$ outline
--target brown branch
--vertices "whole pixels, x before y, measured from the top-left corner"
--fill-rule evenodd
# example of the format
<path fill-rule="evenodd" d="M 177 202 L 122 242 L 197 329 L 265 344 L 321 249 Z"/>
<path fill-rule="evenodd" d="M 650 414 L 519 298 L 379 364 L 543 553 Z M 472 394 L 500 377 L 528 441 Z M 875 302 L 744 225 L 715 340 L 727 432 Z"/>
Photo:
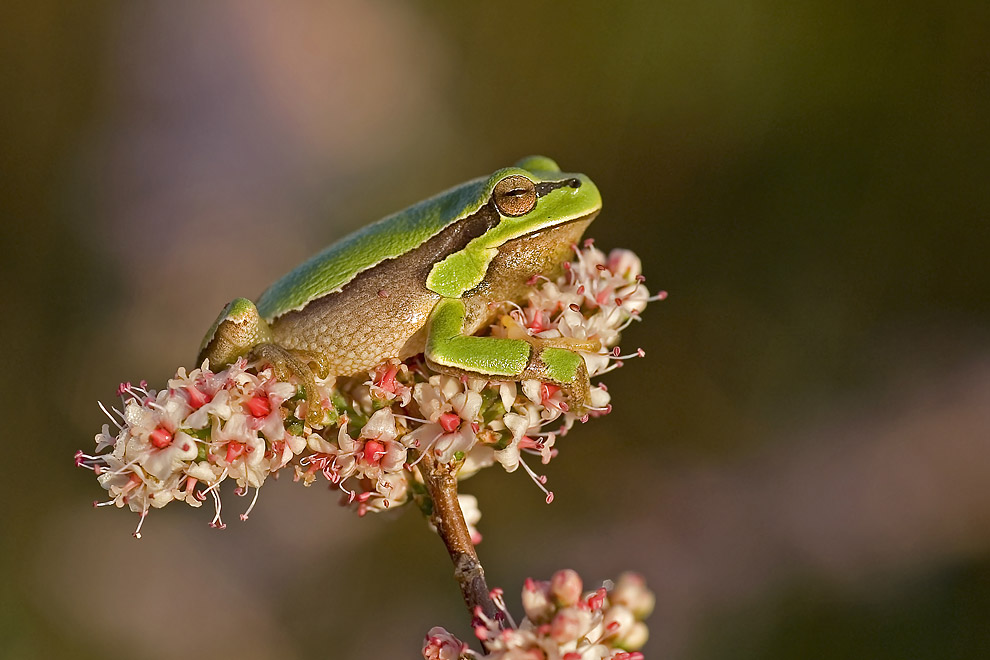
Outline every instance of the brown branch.
<path fill-rule="evenodd" d="M 449 465 L 438 463 L 428 448 L 418 465 L 433 503 L 430 519 L 445 544 L 454 566 L 454 576 L 460 587 L 465 603 L 473 618 L 478 607 L 485 616 L 493 620 L 500 620 L 501 616 L 490 596 L 490 591 L 485 580 L 484 571 L 470 537 L 470 533 L 457 499 L 457 483 L 456 474 Z"/>

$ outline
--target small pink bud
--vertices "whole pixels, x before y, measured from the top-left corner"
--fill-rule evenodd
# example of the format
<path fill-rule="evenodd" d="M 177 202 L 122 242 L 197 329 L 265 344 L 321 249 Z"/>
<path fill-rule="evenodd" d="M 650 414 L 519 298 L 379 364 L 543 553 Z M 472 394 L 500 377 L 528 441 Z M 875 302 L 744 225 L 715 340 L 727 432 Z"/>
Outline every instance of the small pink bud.
<path fill-rule="evenodd" d="M 611 602 L 627 606 L 639 620 L 645 619 L 653 610 L 655 603 L 655 596 L 646 586 L 644 578 L 639 573 L 627 572 L 620 575 L 611 596 Z"/>
<path fill-rule="evenodd" d="M 550 592 L 555 601 L 561 606 L 571 606 L 576 604 L 580 600 L 583 589 L 583 584 L 581 579 L 576 571 L 569 569 L 564 569 L 556 572 L 552 577 L 550 583 Z"/>
<path fill-rule="evenodd" d="M 537 581 L 527 577 L 524 585 L 521 598 L 526 617 L 537 623 L 548 621 L 553 614 L 554 608 L 550 598 L 550 583 L 545 581 Z"/>
<path fill-rule="evenodd" d="M 608 637 L 616 636 L 621 640 L 631 631 L 636 623 L 635 615 L 626 607 L 622 605 L 613 605 L 604 613 L 603 623 Z"/>
<path fill-rule="evenodd" d="M 554 617 L 551 623 L 550 636 L 553 640 L 559 644 L 570 642 L 576 640 L 584 634 L 587 630 L 588 619 L 587 613 L 575 608 L 566 608 L 558 612 Z"/>

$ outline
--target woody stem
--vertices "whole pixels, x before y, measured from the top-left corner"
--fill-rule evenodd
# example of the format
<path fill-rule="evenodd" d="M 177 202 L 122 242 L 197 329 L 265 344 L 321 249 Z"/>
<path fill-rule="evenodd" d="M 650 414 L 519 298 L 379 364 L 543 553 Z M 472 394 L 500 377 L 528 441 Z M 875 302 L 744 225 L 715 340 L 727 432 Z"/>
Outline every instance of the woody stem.
<path fill-rule="evenodd" d="M 456 473 L 450 465 L 438 463 L 430 450 L 426 450 L 418 466 L 433 503 L 430 520 L 437 530 L 448 551 L 454 566 L 454 576 L 460 587 L 465 604 L 473 618 L 478 610 L 491 620 L 496 620 L 501 618 L 492 598 L 466 522 L 458 502 Z"/>

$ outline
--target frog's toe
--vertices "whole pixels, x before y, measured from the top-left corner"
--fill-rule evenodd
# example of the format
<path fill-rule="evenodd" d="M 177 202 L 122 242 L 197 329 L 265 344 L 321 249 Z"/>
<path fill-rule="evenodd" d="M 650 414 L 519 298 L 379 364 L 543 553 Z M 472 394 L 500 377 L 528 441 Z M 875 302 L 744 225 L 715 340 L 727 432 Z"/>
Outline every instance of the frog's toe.
<path fill-rule="evenodd" d="M 569 409 L 577 415 L 583 415 L 590 404 L 590 378 L 583 358 L 579 353 L 566 349 L 549 346 L 542 349 L 534 350 L 523 378 L 535 378 L 539 380 L 552 383 L 560 387 L 568 401 Z"/>
<path fill-rule="evenodd" d="M 319 400 L 319 395 L 313 370 L 309 364 L 314 361 L 322 370 L 325 366 L 321 359 L 308 353 L 300 353 L 288 350 L 276 344 L 266 343 L 255 346 L 252 350 L 250 356 L 251 360 L 259 360 L 271 364 L 278 379 L 287 382 L 294 376 L 301 381 L 304 390 L 306 403 L 306 424 L 312 427 L 322 425 L 325 417 L 325 411 Z"/>
<path fill-rule="evenodd" d="M 558 386 L 567 400 L 567 410 L 580 417 L 586 413 L 591 403 L 591 380 L 588 376 L 588 370 L 584 365 L 583 359 L 581 364 L 575 372 L 573 378 L 567 381 L 551 380 L 553 384 Z"/>
<path fill-rule="evenodd" d="M 569 411 L 579 416 L 583 416 L 590 405 L 590 379 L 586 368 L 583 362 L 570 381 L 556 383 L 561 389 L 568 402 Z"/>

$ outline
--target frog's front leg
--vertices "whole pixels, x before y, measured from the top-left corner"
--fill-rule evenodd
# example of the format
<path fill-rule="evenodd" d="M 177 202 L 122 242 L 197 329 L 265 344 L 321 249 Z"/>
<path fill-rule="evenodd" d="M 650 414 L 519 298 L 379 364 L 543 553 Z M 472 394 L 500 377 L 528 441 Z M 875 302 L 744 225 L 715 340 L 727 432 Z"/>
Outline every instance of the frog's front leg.
<path fill-rule="evenodd" d="M 469 374 L 483 377 L 516 381 L 534 379 L 555 384 L 561 387 L 574 412 L 581 415 L 590 403 L 590 382 L 584 360 L 577 352 L 556 346 L 553 341 L 530 337 L 526 339 L 468 336 L 463 333 L 466 313 L 464 304 L 460 299 L 446 298 L 438 302 L 429 318 L 425 357 L 430 366 L 440 371 Z"/>

